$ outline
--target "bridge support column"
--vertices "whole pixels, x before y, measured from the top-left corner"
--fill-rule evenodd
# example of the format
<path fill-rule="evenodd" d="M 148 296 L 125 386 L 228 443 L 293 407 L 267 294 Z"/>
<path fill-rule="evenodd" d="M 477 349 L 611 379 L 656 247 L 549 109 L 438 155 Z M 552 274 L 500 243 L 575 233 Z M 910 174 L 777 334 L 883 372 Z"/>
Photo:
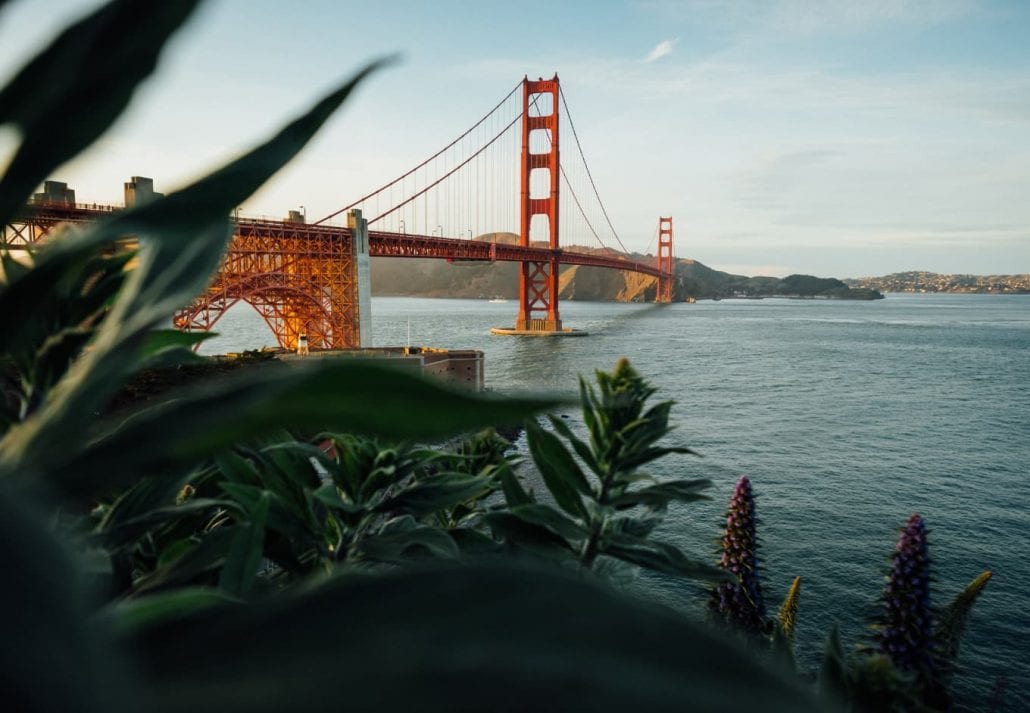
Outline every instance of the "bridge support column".
<path fill-rule="evenodd" d="M 351 230 L 353 249 L 353 257 L 357 275 L 356 335 L 358 339 L 358 346 L 365 348 L 372 346 L 372 326 L 371 303 L 369 241 L 367 220 L 363 218 L 360 210 L 351 210 L 348 214 L 348 226 Z"/>
<path fill-rule="evenodd" d="M 519 310 L 514 329 L 498 328 L 490 331 L 496 334 L 531 335 L 580 335 L 584 333 L 563 328 L 559 310 L 559 185 L 560 175 L 559 152 L 559 81 L 556 74 L 552 79 L 533 81 L 523 78 L 523 95 L 520 206 L 520 246 L 531 247 L 531 230 L 534 216 L 546 220 L 551 258 L 545 261 L 526 261 L 521 263 L 519 283 Z M 548 191 L 544 196 L 534 197 L 531 187 L 542 189 L 546 176 Z"/>
<path fill-rule="evenodd" d="M 673 222 L 672 217 L 659 217 L 658 238 L 657 267 L 661 274 L 658 279 L 658 285 L 656 295 L 656 302 L 671 303 L 673 299 L 674 266 L 673 251 Z"/>

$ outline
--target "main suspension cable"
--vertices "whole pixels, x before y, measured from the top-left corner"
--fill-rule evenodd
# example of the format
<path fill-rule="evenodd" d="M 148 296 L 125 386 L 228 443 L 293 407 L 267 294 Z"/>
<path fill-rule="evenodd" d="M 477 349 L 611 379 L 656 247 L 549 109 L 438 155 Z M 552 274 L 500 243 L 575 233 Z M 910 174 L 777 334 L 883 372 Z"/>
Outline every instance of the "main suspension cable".
<path fill-rule="evenodd" d="M 609 217 L 604 204 L 601 199 L 583 152 L 574 123 L 572 119 L 564 93 L 559 85 L 559 92 L 565 112 L 566 117 L 567 117 L 582 161 L 588 178 L 604 217 L 616 240 L 625 253 L 630 253 L 622 242 Z"/>
<path fill-rule="evenodd" d="M 442 149 L 401 176 L 359 199 L 311 224 L 312 225 L 319 225 L 329 220 L 363 202 L 401 181 L 443 154 L 469 135 L 499 109 L 522 85 L 522 81 L 519 81 L 512 90 L 469 129 Z"/>
<path fill-rule="evenodd" d="M 513 126 L 522 118 L 520 114 L 514 119 L 489 141 L 478 150 L 463 161 L 452 168 L 438 179 L 402 202 L 368 221 L 371 224 L 393 213 L 399 209 L 423 195 L 455 173 L 477 157 L 499 139 Z M 361 203 L 359 201 L 354 204 Z"/>

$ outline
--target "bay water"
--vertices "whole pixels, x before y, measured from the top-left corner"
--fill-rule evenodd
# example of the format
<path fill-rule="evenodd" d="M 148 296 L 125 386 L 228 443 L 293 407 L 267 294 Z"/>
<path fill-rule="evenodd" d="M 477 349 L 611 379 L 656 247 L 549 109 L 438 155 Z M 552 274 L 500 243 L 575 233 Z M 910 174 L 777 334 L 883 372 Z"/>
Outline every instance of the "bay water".
<path fill-rule="evenodd" d="M 830 626 L 839 625 L 846 648 L 868 642 L 865 624 L 874 616 L 898 530 L 910 513 L 922 514 L 930 530 L 934 603 L 942 607 L 978 573 L 988 568 L 995 574 L 975 608 L 960 654 L 962 672 L 954 684 L 962 709 L 986 710 L 998 699 L 1002 710 L 1030 710 L 1030 556 L 1030 324 L 1030 295 L 893 295 L 876 302 L 771 299 L 706 301 L 665 306 L 571 302 L 561 304 L 565 325 L 590 332 L 586 338 L 520 338 L 489 335 L 489 327 L 513 325 L 516 302 L 373 297 L 373 338 L 376 346 L 412 345 L 483 350 L 488 388 L 504 393 L 531 391 L 576 396 L 578 376 L 610 368 L 624 356 L 660 390 L 656 398 L 674 399 L 672 443 L 696 449 L 703 457 L 677 456 L 661 460 L 650 470 L 658 477 L 711 477 L 711 501 L 672 508 L 659 535 L 694 556 L 714 561 L 726 501 L 739 474 L 750 476 L 757 496 L 766 605 L 774 611 L 795 575 L 803 578 L 796 654 L 803 669 L 815 670 Z M 239 304 L 216 326 L 222 336 L 205 344 L 206 354 L 273 345 L 273 336 L 255 312 Z M 696 610 L 705 602 L 702 588 L 666 577 L 643 574 L 633 587 L 672 606 Z M 569 424 L 578 424 L 576 410 L 569 408 Z"/>

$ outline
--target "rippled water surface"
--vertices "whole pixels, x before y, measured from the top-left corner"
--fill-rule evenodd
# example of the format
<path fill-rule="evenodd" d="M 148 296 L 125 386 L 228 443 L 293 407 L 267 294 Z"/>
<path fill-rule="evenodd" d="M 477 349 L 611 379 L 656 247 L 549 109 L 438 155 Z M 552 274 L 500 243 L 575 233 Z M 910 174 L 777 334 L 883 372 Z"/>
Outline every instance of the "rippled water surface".
<path fill-rule="evenodd" d="M 774 609 L 795 574 L 804 578 L 797 652 L 804 666 L 815 668 L 828 627 L 837 622 L 848 644 L 860 643 L 863 618 L 873 612 L 899 525 L 914 511 L 923 515 L 931 529 L 936 603 L 942 605 L 984 568 L 995 573 L 972 618 L 961 654 L 965 672 L 955 686 L 970 709 L 983 709 L 995 685 L 1005 689 L 1006 710 L 1030 709 L 1030 670 L 1024 650 L 1030 639 L 1030 560 L 1026 541 L 1030 533 L 1030 296 L 891 295 L 883 301 L 731 300 L 664 307 L 603 303 L 564 303 L 562 315 L 566 325 L 590 331 L 591 337 L 575 339 L 525 339 L 490 336 L 487 329 L 514 323 L 515 302 L 374 298 L 374 340 L 377 345 L 423 345 L 484 350 L 488 386 L 496 390 L 575 391 L 576 375 L 609 368 L 624 355 L 668 397 L 676 400 L 674 439 L 703 453 L 704 459 L 669 458 L 654 469 L 665 476 L 703 474 L 716 480 L 713 501 L 672 510 L 662 535 L 696 555 L 713 556 L 721 512 L 739 473 L 750 475 L 758 495 L 768 604 Z M 271 336 L 255 313 L 239 307 L 219 325 L 224 336 L 210 343 L 207 351 L 226 351 L 271 343 Z M 664 578 L 647 577 L 639 584 L 669 603 L 687 607 L 698 600 L 698 591 Z"/>

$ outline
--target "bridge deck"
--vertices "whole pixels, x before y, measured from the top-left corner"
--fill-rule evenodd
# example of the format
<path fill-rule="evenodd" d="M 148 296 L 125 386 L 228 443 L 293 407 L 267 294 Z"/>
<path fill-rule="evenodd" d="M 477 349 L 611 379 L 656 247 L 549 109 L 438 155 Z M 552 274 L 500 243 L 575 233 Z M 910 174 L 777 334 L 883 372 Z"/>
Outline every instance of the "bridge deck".
<path fill-rule="evenodd" d="M 577 251 L 573 248 L 558 249 L 487 242 L 467 239 L 397 233 L 369 230 L 369 255 L 379 257 L 420 258 L 485 261 L 546 262 L 556 257 L 559 263 L 625 270 L 658 277 L 663 274 L 656 265 L 638 262 L 616 255 L 604 255 Z M 239 217 L 233 219 L 237 232 L 245 232 L 250 235 L 260 234 L 279 235 L 285 230 L 295 237 L 308 237 L 322 239 L 335 237 L 351 239 L 351 231 L 348 227 L 329 225 L 317 225 L 261 218 Z M 56 224 L 63 222 L 79 223 L 92 221 L 122 209 L 120 207 L 95 204 L 50 204 L 30 204 L 18 218 L 27 222 Z M 18 247 L 13 242 L 6 247 Z"/>

